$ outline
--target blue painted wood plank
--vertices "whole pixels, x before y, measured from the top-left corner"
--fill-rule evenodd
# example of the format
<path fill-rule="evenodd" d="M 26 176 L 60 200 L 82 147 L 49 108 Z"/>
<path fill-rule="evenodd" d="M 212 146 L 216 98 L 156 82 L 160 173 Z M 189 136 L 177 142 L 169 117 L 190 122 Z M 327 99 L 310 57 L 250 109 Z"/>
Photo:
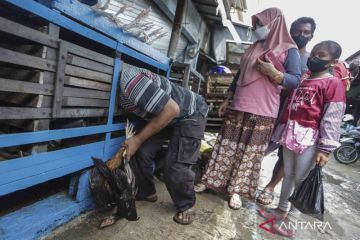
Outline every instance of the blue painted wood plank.
<path fill-rule="evenodd" d="M 46 173 L 57 169 L 66 166 L 82 161 L 88 161 L 90 167 L 91 163 L 92 165 L 91 156 L 99 158 L 103 157 L 102 149 L 103 151 L 104 142 L 100 143 L 96 148 L 89 146 L 83 147 L 81 153 L 68 155 L 68 156 L 61 157 L 57 156 L 63 154 L 56 154 L 52 156 L 47 155 L 42 157 L 47 160 L 41 164 L 36 160 L 40 158 L 35 159 L 34 164 L 30 166 L 24 168 L 24 167 L 20 165 L 14 170 L 1 173 L 2 176 L 0 180 L 0 187 L 3 185 L 8 184 L 12 182 L 17 181 L 34 176 Z M 74 169 L 74 171 L 78 171 L 80 169 Z M 16 160 L 9 160 L 10 162 Z"/>
<path fill-rule="evenodd" d="M 108 118 L 107 124 L 108 126 L 112 125 L 115 108 L 115 103 L 117 99 L 116 97 L 116 93 L 118 85 L 119 78 L 120 72 L 119 74 L 120 66 L 120 60 L 119 58 L 115 58 L 114 62 L 113 75 L 111 92 L 110 96 L 110 100 Z"/>
<path fill-rule="evenodd" d="M 111 92 L 110 97 L 110 101 L 109 108 L 107 125 L 111 125 L 113 124 L 113 120 L 116 103 L 115 105 L 116 100 L 117 102 L 117 97 L 116 95 L 120 72 L 120 66 L 121 62 L 119 58 L 117 56 L 114 61 L 113 75 Z M 103 154 L 105 155 L 106 152 L 109 147 L 109 145 L 111 137 L 111 133 L 110 132 L 106 134 L 105 141 L 105 145 Z"/>
<path fill-rule="evenodd" d="M 9 160 L 5 162 L 10 162 L 15 161 L 17 164 L 17 168 L 5 172 L 2 170 L 0 182 L 0 187 L 7 184 L 14 182 L 19 181 L 26 178 L 30 178 L 37 175 L 45 174 L 48 172 L 70 165 L 86 161 L 91 167 L 92 163 L 91 158 L 93 156 L 99 158 L 103 157 L 102 150 L 105 142 L 100 142 L 96 147 L 92 147 L 95 145 L 87 146 L 81 146 L 80 149 L 83 150 L 79 153 L 66 155 L 65 156 L 60 152 L 51 154 L 52 152 L 48 154 L 42 154 L 45 156 L 40 156 L 34 155 L 35 157 L 32 165 L 24 167 L 18 163 L 21 159 Z M 43 163 L 38 163 L 40 162 L 36 160 L 43 160 Z M 74 169 L 74 172 L 79 170 L 81 169 Z M 3 168 L 9 168 L 4 163 L 5 167 Z"/>
<path fill-rule="evenodd" d="M 81 176 L 80 176 L 77 188 L 78 190 L 76 196 L 76 201 L 81 202 L 92 198 L 91 194 L 89 190 L 89 170 L 81 174 Z"/>
<path fill-rule="evenodd" d="M 111 159 L 118 151 L 121 145 L 122 144 L 117 144 L 119 145 L 114 145 L 108 149 L 107 150 L 105 153 L 104 159 Z"/>
<path fill-rule="evenodd" d="M 107 125 L 103 125 L 88 127 L 84 127 L 65 129 L 55 130 L 51 130 L 32 132 L 12 134 L 4 134 L 0 135 L 0 147 L 7 147 L 35 143 L 53 140 L 59 139 L 63 139 L 96 134 L 122 130 L 125 128 L 125 124 L 121 123 L 119 124 Z"/>
<path fill-rule="evenodd" d="M 113 139 L 110 140 L 109 148 L 106 148 L 106 152 L 105 150 L 104 155 L 103 161 L 104 159 L 105 161 L 111 159 L 117 152 L 121 146 L 121 145 L 125 140 L 125 136 L 121 137 Z"/>
<path fill-rule="evenodd" d="M 144 62 L 155 67 L 165 71 L 169 68 L 169 66 L 168 64 L 164 64 L 156 61 L 147 56 L 144 55 L 123 45 L 119 44 L 117 48 L 118 51 L 137 59 L 140 61 Z M 150 49 L 150 46 L 149 47 Z"/>
<path fill-rule="evenodd" d="M 103 141 L 100 144 L 87 146 L 76 149 L 72 148 L 73 151 L 66 151 L 70 154 L 66 155 L 59 153 L 55 156 L 39 156 L 35 155 L 35 159 L 26 161 L 26 164 L 21 164 L 21 158 L 16 161 L 12 163 L 13 160 L 5 161 L 4 165 L 5 165 L 1 172 L 0 186 L 6 184 L 26 178 L 37 175 L 45 173 L 83 160 L 89 160 L 89 163 L 92 164 L 90 157 L 97 157 L 102 159 L 106 161 L 110 158 L 117 152 L 119 148 L 121 143 L 115 144 L 109 144 L 108 150 L 105 159 L 103 156 L 102 151 L 104 147 Z M 6 162 L 10 162 L 12 167 L 6 166 Z"/>
<path fill-rule="evenodd" d="M 54 0 L 53 7 L 63 13 L 70 16 L 75 19 L 89 26 L 90 26 L 107 35 L 114 38 L 121 43 L 131 48 L 143 53 L 148 56 L 165 65 L 169 65 L 169 58 L 159 51 L 142 42 L 138 39 L 130 34 L 125 32 L 112 21 L 105 17 L 99 14 L 88 6 L 77 1 L 69 0 Z"/>
<path fill-rule="evenodd" d="M 55 151 L 51 152 L 45 152 L 29 156 L 0 162 L 0 172 L 1 176 L 7 173 L 18 169 L 30 167 L 48 162 L 49 161 L 55 161 L 61 159 L 78 155 L 84 152 L 88 148 L 93 149 L 97 149 L 102 147 L 104 142 L 96 142 L 98 143 L 93 143 L 81 146 L 73 147 Z"/>
<path fill-rule="evenodd" d="M 23 189 L 48 181 L 52 179 L 61 177 L 74 172 L 79 171 L 92 165 L 92 162 L 89 155 L 86 155 L 86 158 L 66 166 L 49 171 L 33 176 L 16 181 L 3 185 L 0 186 L 0 196 L 2 196 L 15 191 Z M 83 156 L 78 157 L 81 159 L 82 157 Z"/>
<path fill-rule="evenodd" d="M 104 145 L 104 141 L 73 147 L 55 151 L 49 152 L 45 152 L 29 156 L 0 162 L 0 175 L 11 172 L 17 170 L 25 168 L 33 167 L 35 165 L 40 165 L 48 162 L 74 157 L 72 156 L 77 156 L 89 150 L 96 150 L 102 148 Z M 125 137 L 118 137 L 120 138 L 111 139 L 109 143 L 109 148 L 118 147 L 124 141 Z M 104 158 L 101 155 L 96 155 L 100 158 Z M 108 157 L 103 160 L 109 159 Z"/>
<path fill-rule="evenodd" d="M 109 144 L 110 144 L 111 147 L 118 146 L 125 140 L 125 136 L 120 137 L 111 139 Z"/>
<path fill-rule="evenodd" d="M 71 199 L 64 193 L 60 193 L 33 204 L 1 217 L 0 220 L 0 239 L 17 240 L 39 239 L 47 235 L 58 226 L 69 221 L 83 212 L 94 208 L 95 206 L 91 199 L 86 199 L 82 201 L 78 202 Z"/>
<path fill-rule="evenodd" d="M 16 159 L 0 162 L 0 181 L 3 183 L 0 187 L 0 196 L 22 189 L 59 177 L 81 170 L 90 166 L 92 166 L 91 156 L 102 158 L 103 156 L 103 150 L 104 141 L 85 145 L 51 152 L 42 153 L 28 157 Z M 106 160 L 113 156 L 119 148 L 125 137 L 121 137 L 119 138 L 111 139 L 110 144 Z M 38 163 L 40 162 L 45 162 L 44 166 Z M 29 168 L 24 170 L 21 170 L 23 167 Z M 17 174 L 12 174 L 15 170 Z M 85 151 L 91 149 L 94 151 Z"/>

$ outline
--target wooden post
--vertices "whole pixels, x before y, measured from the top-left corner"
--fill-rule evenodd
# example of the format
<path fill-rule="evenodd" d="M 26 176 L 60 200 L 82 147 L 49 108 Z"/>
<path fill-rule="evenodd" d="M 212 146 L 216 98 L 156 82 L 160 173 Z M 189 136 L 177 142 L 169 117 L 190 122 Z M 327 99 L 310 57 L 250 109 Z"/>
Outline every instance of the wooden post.
<path fill-rule="evenodd" d="M 50 119 L 45 119 L 41 120 L 34 120 L 34 124 L 33 131 L 44 130 L 48 130 L 50 126 Z M 54 85 L 54 83 L 55 73 L 47 71 L 46 71 L 42 73 L 42 81 L 39 82 L 42 84 Z M 47 29 L 47 34 L 51 37 L 55 38 L 56 40 L 59 36 L 60 28 L 57 26 L 51 23 L 49 23 Z M 53 48 L 47 47 L 46 47 L 43 57 L 50 60 L 56 60 L 56 54 L 57 50 Z M 47 144 L 37 144 L 32 147 L 32 152 L 46 152 L 47 150 Z M 37 107 L 47 107 L 45 102 L 44 99 L 44 95 L 39 95 L 38 101 L 37 103 Z"/>
<path fill-rule="evenodd" d="M 57 68 L 55 80 L 55 89 L 53 103 L 53 108 L 52 117 L 58 117 L 60 114 L 62 102 L 64 88 L 65 72 L 65 68 L 67 56 L 67 46 L 65 42 L 60 40 L 59 45 L 59 50 L 57 60 Z"/>
<path fill-rule="evenodd" d="M 176 50 L 179 40 L 181 36 L 182 24 L 182 20 L 184 15 L 185 9 L 185 2 L 187 2 L 187 0 L 178 0 L 175 14 L 174 19 L 171 36 L 167 56 L 172 59 L 175 60 L 176 56 Z"/>
<path fill-rule="evenodd" d="M 190 64 L 185 64 L 184 74 L 183 79 L 183 87 L 187 89 L 189 89 L 189 82 L 190 78 L 191 70 Z"/>

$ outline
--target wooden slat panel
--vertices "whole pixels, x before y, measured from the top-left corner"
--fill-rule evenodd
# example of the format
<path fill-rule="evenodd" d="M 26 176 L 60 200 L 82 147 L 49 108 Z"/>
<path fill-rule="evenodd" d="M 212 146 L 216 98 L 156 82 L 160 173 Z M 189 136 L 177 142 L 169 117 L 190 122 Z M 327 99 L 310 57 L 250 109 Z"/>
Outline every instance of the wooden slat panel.
<path fill-rule="evenodd" d="M 68 75 L 74 76 L 76 77 L 85 78 L 89 79 L 103 82 L 110 83 L 112 82 L 112 76 L 108 74 L 98 72 L 82 68 L 69 65 L 66 65 L 65 72 Z"/>
<path fill-rule="evenodd" d="M 41 95 L 36 96 L 24 93 L 8 93 L 2 92 L 4 93 L 0 93 L 0 101 L 16 104 L 21 104 L 22 107 L 37 107 L 38 105 L 38 99 Z M 42 96 L 42 107 L 48 108 L 52 106 L 52 97 L 50 96 Z"/>
<path fill-rule="evenodd" d="M 41 32 L 25 26 L 9 20 L 2 17 L 0 17 L 0 29 L 1 31 L 9 33 L 22 38 L 28 39 L 35 42 L 40 43 L 47 46 L 55 48 L 58 48 L 58 40 L 49 36 L 49 35 L 45 34 Z"/>
<path fill-rule="evenodd" d="M 107 116 L 108 112 L 108 110 L 106 109 L 62 109 L 60 116 L 62 118 L 75 118 L 88 117 Z"/>
<path fill-rule="evenodd" d="M 55 61 L 50 60 L 46 60 L 38 57 L 34 57 L 26 54 L 20 53 L 3 48 L 0 48 L 0 62 L 12 63 L 13 64 L 20 65 L 32 68 L 44 70 L 54 72 L 56 71 L 56 65 Z"/>
<path fill-rule="evenodd" d="M 51 108 L 32 108 L 12 107 L 0 107 L 0 119 L 39 119 L 50 118 L 51 110 Z"/>
<path fill-rule="evenodd" d="M 76 54 L 76 55 L 90 59 L 94 61 L 100 62 L 111 66 L 114 66 L 114 58 L 112 58 L 110 57 L 99 53 L 85 48 L 71 43 L 70 42 L 66 42 L 68 45 L 69 52 Z"/>
<path fill-rule="evenodd" d="M 107 101 L 110 97 L 110 93 L 108 92 L 92 90 L 75 88 L 68 87 L 64 87 L 64 90 L 63 97 L 79 97 L 84 98 L 103 99 L 107 99 Z"/>
<path fill-rule="evenodd" d="M 67 46 L 65 42 L 60 42 L 59 50 L 58 54 L 57 63 L 57 68 L 55 80 L 55 88 L 53 106 L 52 116 L 56 118 L 59 114 L 61 110 L 62 99 L 63 95 L 64 82 L 65 78 L 65 72 L 67 53 Z"/>
<path fill-rule="evenodd" d="M 1 119 L 0 124 L 4 124 L 19 128 L 29 131 L 32 131 L 34 127 L 34 122 L 36 121 L 30 120 L 12 120 L 10 121 L 6 120 L 2 120 Z"/>
<path fill-rule="evenodd" d="M 94 89 L 104 91 L 111 91 L 111 85 L 109 84 L 102 83 L 85 79 L 78 78 L 74 77 L 65 77 L 65 84 L 68 85 L 80 87 L 85 88 Z"/>
<path fill-rule="evenodd" d="M 88 69 L 97 71 L 109 74 L 113 74 L 113 68 L 105 64 L 100 63 L 90 60 L 80 57 L 70 54 L 68 56 L 67 63 L 73 65 L 81 67 Z"/>
<path fill-rule="evenodd" d="M 46 119 L 51 117 L 51 108 L 32 108 L 10 107 L 0 107 L 0 120 L 21 119 Z M 62 109 L 58 117 L 61 118 L 77 118 L 88 117 L 107 116 L 108 110 L 106 109 Z"/>
<path fill-rule="evenodd" d="M 2 78 L 18 80 L 32 81 L 33 81 L 33 79 L 37 77 L 33 75 L 41 74 L 39 70 L 27 69 L 19 69 L 19 67 L 17 66 L 11 66 L 13 67 L 5 66 L 0 66 L 0 78 Z"/>
<path fill-rule="evenodd" d="M 90 107 L 109 107 L 109 100 L 92 99 L 82 98 L 70 97 L 67 97 L 63 98 L 63 103 L 62 101 L 63 106 L 73 106 Z"/>
<path fill-rule="evenodd" d="M 54 86 L 46 84 L 41 84 L 29 82 L 15 80 L 0 78 L 0 91 L 11 92 L 25 93 L 34 94 L 53 95 Z"/>

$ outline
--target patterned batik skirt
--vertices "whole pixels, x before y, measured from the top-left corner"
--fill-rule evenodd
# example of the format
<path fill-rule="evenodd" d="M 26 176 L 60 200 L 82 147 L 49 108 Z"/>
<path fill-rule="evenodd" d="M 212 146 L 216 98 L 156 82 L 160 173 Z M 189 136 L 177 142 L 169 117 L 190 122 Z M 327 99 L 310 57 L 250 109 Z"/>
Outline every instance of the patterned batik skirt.
<path fill-rule="evenodd" d="M 202 182 L 208 188 L 218 192 L 227 193 L 231 195 L 235 193 L 247 198 L 254 199 L 258 184 L 261 166 L 261 162 L 270 140 L 275 121 L 275 118 L 261 116 L 249 113 L 234 111 L 230 111 L 225 118 L 220 132 L 217 138 L 212 155 L 208 163 L 206 171 L 202 178 Z"/>

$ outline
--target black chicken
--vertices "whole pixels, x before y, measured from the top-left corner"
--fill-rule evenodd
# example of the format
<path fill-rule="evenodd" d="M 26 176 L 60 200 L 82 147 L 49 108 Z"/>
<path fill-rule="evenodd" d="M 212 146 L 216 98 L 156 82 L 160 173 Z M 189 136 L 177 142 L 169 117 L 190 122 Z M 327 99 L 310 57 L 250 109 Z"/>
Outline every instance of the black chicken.
<path fill-rule="evenodd" d="M 122 147 L 118 153 L 109 161 L 105 164 L 101 159 L 93 158 L 95 168 L 92 169 L 90 175 L 90 190 L 98 206 L 108 209 L 115 207 L 117 207 L 117 212 L 112 216 L 112 221 L 115 222 L 116 220 L 124 218 L 130 221 L 135 221 L 139 219 L 137 214 L 135 202 L 136 189 L 135 186 L 135 179 L 128 162 L 124 156 L 125 147 Z"/>

